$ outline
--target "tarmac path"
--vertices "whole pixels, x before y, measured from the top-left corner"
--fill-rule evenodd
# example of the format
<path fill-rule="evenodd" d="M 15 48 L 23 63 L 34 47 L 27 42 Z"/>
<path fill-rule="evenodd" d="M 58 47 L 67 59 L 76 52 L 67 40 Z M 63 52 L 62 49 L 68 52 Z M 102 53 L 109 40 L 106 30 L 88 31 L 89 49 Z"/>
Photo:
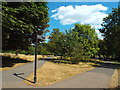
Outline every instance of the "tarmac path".
<path fill-rule="evenodd" d="M 2 71 L 2 88 L 21 88 L 30 87 L 26 85 L 23 81 L 24 78 L 25 80 L 25 76 L 26 77 L 32 73 L 33 71 L 34 73 L 34 62 L 31 62 L 17 67 L 15 68 L 13 68 L 9 70 Z M 44 60 L 38 60 L 37 63 L 37 68 L 42 66 L 46 61 Z"/>
<path fill-rule="evenodd" d="M 64 80 L 51 85 L 45 86 L 32 86 L 28 85 L 23 82 L 23 79 L 33 72 L 32 68 L 34 67 L 34 61 L 33 63 L 29 63 L 12 69 L 4 71 L 2 71 L 2 88 L 109 88 L 109 84 L 112 76 L 115 70 L 114 65 L 110 64 L 112 63 L 107 62 L 101 66 L 89 71 L 76 75 L 68 79 L 66 79 Z M 40 67 L 47 61 L 44 60 L 39 60 L 37 66 Z M 15 74 L 19 74 L 18 76 Z"/>

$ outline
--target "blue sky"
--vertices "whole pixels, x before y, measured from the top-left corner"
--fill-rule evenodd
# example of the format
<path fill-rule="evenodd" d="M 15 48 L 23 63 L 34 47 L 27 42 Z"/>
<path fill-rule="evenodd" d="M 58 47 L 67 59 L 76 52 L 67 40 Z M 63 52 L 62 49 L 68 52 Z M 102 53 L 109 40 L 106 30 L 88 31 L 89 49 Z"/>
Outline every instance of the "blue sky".
<path fill-rule="evenodd" d="M 102 19 L 108 15 L 112 10 L 112 8 L 117 8 L 118 6 L 118 2 L 49 2 L 48 5 L 49 9 L 49 13 L 50 21 L 49 23 L 50 27 L 48 28 L 51 32 L 53 28 L 59 28 L 61 32 L 64 32 L 67 28 L 67 30 L 71 28 L 73 28 L 75 23 L 87 24 L 91 24 L 96 30 L 96 31 L 98 34 L 99 38 L 101 38 L 101 35 L 97 29 L 101 27 L 100 24 Z M 49 33 L 46 34 L 49 35 Z"/>

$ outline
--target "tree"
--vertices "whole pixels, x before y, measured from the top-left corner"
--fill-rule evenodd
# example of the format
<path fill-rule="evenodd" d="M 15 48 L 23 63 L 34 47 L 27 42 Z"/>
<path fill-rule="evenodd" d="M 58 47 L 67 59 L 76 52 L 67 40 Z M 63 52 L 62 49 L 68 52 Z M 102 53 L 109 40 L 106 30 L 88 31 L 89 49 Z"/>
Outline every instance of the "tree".
<path fill-rule="evenodd" d="M 120 42 L 120 7 L 116 8 L 114 8 L 112 12 L 105 18 L 103 19 L 103 23 L 102 24 L 103 28 L 101 29 L 100 30 L 101 33 L 103 33 L 104 39 L 106 44 L 107 50 L 107 57 L 110 58 L 119 58 L 120 60 L 120 46 L 119 48 Z"/>
<path fill-rule="evenodd" d="M 99 47 L 100 48 L 98 52 L 99 59 L 105 58 L 103 59 L 105 59 L 107 55 L 106 49 L 107 50 L 106 44 L 104 40 L 99 40 L 98 48 Z"/>
<path fill-rule="evenodd" d="M 59 42 L 61 39 L 62 34 L 63 36 L 62 32 L 60 32 L 58 28 L 57 28 L 53 29 L 53 30 L 50 35 L 49 37 L 49 41 L 48 46 L 50 47 L 47 49 L 55 55 L 60 55 L 60 50 L 57 49 L 61 49 L 60 48 L 59 44 L 60 46 Z"/>
<path fill-rule="evenodd" d="M 99 49 L 98 46 L 98 38 L 94 28 L 90 28 L 92 27 L 89 25 L 75 24 L 75 26 L 73 30 L 73 31 L 78 32 L 79 41 L 78 39 L 79 43 L 80 43 L 84 46 L 83 50 L 84 48 L 84 56 L 89 57 L 95 57 L 97 54 Z"/>
<path fill-rule="evenodd" d="M 82 44 L 79 42 L 78 32 L 76 32 L 72 30 L 68 30 L 68 32 L 67 30 L 64 36 L 65 37 L 61 39 L 64 39 L 60 41 L 62 41 L 60 45 L 60 47 L 62 47 L 64 51 L 64 55 L 63 53 L 64 57 L 66 56 L 71 58 L 70 59 L 72 60 L 72 63 L 78 63 L 80 59 L 84 58 L 83 57 L 83 53 L 84 53 Z"/>
<path fill-rule="evenodd" d="M 70 57 L 70 59 L 74 61 L 71 62 L 78 63 L 77 60 L 80 60 L 81 56 L 82 58 L 82 53 L 84 53 L 80 50 L 82 50 L 82 45 L 80 45 L 80 43 L 78 41 L 78 32 L 77 32 L 70 30 L 66 30 L 66 32 L 64 33 L 60 32 L 59 29 L 53 29 L 53 31 L 50 36 L 50 40 L 49 43 L 51 51 L 52 52 L 54 52 L 54 55 L 60 55 L 62 60 L 63 57 Z"/>
<path fill-rule="evenodd" d="M 50 41 L 49 41 L 51 52 L 54 52 L 54 54 L 59 55 L 66 57 L 70 57 L 73 62 L 78 63 L 79 60 L 84 58 L 85 59 L 89 58 L 90 57 L 95 57 L 93 56 L 97 55 L 99 49 L 98 46 L 98 40 L 97 35 L 95 31 L 96 30 L 90 27 L 92 26 L 88 25 L 75 24 L 75 25 L 74 29 L 68 30 L 67 29 L 65 33 L 60 32 L 59 29 L 54 29 L 50 36 Z"/>
<path fill-rule="evenodd" d="M 45 27 L 46 28 L 50 25 L 46 24 L 49 22 L 48 13 L 48 8 L 46 4 L 48 3 L 44 2 L 3 2 L 2 5 L 3 6 L 2 9 L 2 40 L 3 50 L 24 50 L 28 49 L 31 43 L 32 43 L 31 40 L 33 40 L 34 36 L 34 34 L 33 33 L 37 30 L 41 30 L 37 33 L 42 36 L 45 31 Z M 35 29 L 35 26 L 37 26 L 37 29 Z M 40 42 L 42 40 L 41 38 Z"/>
<path fill-rule="evenodd" d="M 38 54 L 44 55 L 45 53 L 45 55 L 50 54 L 51 54 L 48 50 L 48 43 L 41 43 L 38 47 Z"/>

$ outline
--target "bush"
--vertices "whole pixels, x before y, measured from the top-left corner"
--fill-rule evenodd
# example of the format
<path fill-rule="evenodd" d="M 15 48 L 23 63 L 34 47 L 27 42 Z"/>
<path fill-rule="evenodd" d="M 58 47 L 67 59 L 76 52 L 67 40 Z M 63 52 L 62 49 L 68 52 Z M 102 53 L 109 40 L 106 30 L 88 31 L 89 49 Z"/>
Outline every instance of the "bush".
<path fill-rule="evenodd" d="M 15 51 L 4 51 L 3 49 L 2 53 L 10 53 L 15 54 L 17 52 Z"/>
<path fill-rule="evenodd" d="M 48 54 L 52 54 L 45 48 L 47 47 L 39 46 L 38 49 L 38 54 L 43 54 L 47 55 Z"/>
<path fill-rule="evenodd" d="M 21 53 L 19 54 L 26 54 L 28 52 L 24 50 L 19 52 Z"/>
<path fill-rule="evenodd" d="M 71 60 L 71 63 L 74 64 L 79 64 L 79 60 Z"/>
<path fill-rule="evenodd" d="M 72 64 L 79 64 L 81 58 L 79 57 L 74 57 L 70 59 Z"/>
<path fill-rule="evenodd" d="M 35 53 L 35 47 L 32 47 L 32 45 L 26 53 L 28 53 L 32 55 L 36 54 Z"/>

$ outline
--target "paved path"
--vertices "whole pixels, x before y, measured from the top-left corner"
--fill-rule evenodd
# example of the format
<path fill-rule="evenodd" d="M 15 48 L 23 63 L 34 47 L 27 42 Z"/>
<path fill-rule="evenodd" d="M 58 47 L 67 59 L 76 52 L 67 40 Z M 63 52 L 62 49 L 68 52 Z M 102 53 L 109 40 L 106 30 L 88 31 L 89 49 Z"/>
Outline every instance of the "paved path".
<path fill-rule="evenodd" d="M 98 67 L 100 68 L 96 68 L 90 71 L 77 75 L 71 78 L 57 83 L 53 85 L 47 87 L 60 88 L 109 88 L 109 84 L 111 79 L 112 74 L 113 76 L 114 70 L 115 69 L 108 68 Z"/>
<path fill-rule="evenodd" d="M 24 78 L 25 80 L 25 76 L 26 77 L 32 73 L 33 71 L 34 73 L 34 62 L 30 62 L 32 63 L 29 63 L 19 66 L 15 68 L 9 69 L 11 70 L 2 71 L 2 88 L 22 88 L 26 87 L 26 85 L 23 81 Z M 37 65 L 37 67 L 41 67 L 46 61 L 44 60 L 38 60 Z M 16 74 L 22 74 L 17 76 L 16 75 Z"/>
<path fill-rule="evenodd" d="M 44 86 L 31 86 L 24 83 L 22 79 L 28 75 L 32 72 L 34 71 L 30 69 L 34 68 L 33 67 L 33 63 L 28 63 L 30 64 L 27 64 L 23 66 L 22 66 L 6 71 L 1 72 L 3 73 L 3 88 L 108 88 L 109 86 L 110 81 L 115 69 L 112 64 L 108 63 L 109 64 L 105 64 L 100 67 L 98 67 L 90 71 L 80 74 L 77 75 L 65 80 L 59 82 L 52 85 Z M 23 75 L 19 75 L 23 77 L 17 77 L 14 75 L 13 74 L 16 73 L 24 73 Z M 39 60 L 38 65 L 39 63 L 39 67 L 46 61 L 42 60 Z"/>

